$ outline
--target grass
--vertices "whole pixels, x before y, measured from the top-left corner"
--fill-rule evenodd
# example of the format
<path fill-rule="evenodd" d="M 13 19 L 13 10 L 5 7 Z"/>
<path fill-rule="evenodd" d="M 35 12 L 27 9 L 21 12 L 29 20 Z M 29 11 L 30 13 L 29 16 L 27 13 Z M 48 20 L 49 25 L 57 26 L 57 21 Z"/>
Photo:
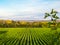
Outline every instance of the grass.
<path fill-rule="evenodd" d="M 59 28 L 56 30 L 50 30 L 50 28 L 0 28 L 0 45 L 60 45 L 60 28 Z"/>

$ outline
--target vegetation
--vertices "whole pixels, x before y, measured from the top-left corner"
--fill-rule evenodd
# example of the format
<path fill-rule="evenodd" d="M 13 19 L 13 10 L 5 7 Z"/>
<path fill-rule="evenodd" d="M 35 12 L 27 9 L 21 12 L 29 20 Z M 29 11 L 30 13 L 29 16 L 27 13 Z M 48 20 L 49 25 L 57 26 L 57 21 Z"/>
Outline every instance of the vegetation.
<path fill-rule="evenodd" d="M 0 28 L 0 32 L 1 30 L 0 35 L 0 45 L 60 45 L 60 36 L 59 36 L 56 34 L 55 33 L 56 30 L 52 31 L 51 32 L 50 28 Z M 57 30 L 60 35 L 60 28 Z M 6 31 L 8 32 L 3 32 Z M 2 33 L 1 34 L 1 32 L 2 32 Z M 57 36 L 59 37 L 56 37 Z"/>
<path fill-rule="evenodd" d="M 45 17 L 43 18 L 46 18 L 50 16 L 51 17 L 51 21 L 57 21 L 55 20 L 60 18 L 55 14 L 59 13 L 53 9 L 52 10 L 50 13 L 45 13 Z"/>
<path fill-rule="evenodd" d="M 52 10 L 50 13 L 45 13 L 45 17 L 43 18 L 51 17 L 51 22 L 53 25 L 52 24 L 52 29 L 57 29 L 56 20 L 60 18 L 55 14 L 59 13 L 53 9 Z"/>
<path fill-rule="evenodd" d="M 45 28 L 43 27 L 50 28 L 52 24 L 52 26 L 59 25 L 56 27 L 60 27 L 60 22 L 56 21 L 58 22 L 54 25 L 49 21 L 35 21 L 31 22 L 27 21 L 19 21 L 7 20 L 0 20 L 0 28 L 17 28 L 21 27 L 19 28 L 24 27 L 34 27 Z"/>

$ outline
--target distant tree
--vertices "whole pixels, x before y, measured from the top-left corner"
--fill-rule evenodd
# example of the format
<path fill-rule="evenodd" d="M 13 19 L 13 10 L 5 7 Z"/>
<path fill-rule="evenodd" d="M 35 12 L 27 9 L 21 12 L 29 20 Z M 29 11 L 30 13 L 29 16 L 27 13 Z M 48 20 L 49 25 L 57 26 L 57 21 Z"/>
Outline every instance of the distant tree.
<path fill-rule="evenodd" d="M 53 9 L 52 9 L 50 13 L 45 13 L 45 14 L 44 18 L 51 17 L 51 22 L 54 22 L 52 23 L 55 27 L 56 23 L 56 20 L 60 18 L 57 16 L 57 14 L 58 12 Z"/>
<path fill-rule="evenodd" d="M 55 14 L 59 13 L 53 9 L 52 10 L 50 13 L 45 13 L 45 17 L 43 18 L 51 17 L 51 21 L 55 20 L 55 22 L 57 18 L 58 19 L 60 18 Z"/>
<path fill-rule="evenodd" d="M 23 27 L 27 27 L 28 22 L 26 21 L 20 21 L 20 26 Z"/>
<path fill-rule="evenodd" d="M 35 27 L 39 27 L 39 22 L 33 22 L 32 26 Z"/>

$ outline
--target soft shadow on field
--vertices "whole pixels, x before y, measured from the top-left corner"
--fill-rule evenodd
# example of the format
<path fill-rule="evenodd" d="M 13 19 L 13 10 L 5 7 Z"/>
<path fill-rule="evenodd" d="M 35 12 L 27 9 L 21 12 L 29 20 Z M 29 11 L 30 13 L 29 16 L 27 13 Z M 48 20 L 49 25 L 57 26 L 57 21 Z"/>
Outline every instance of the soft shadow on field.
<path fill-rule="evenodd" d="M 4 34 L 8 32 L 9 31 L 0 31 L 0 34 Z"/>
<path fill-rule="evenodd" d="M 55 30 L 50 30 L 50 28 L 0 28 L 0 32 L 1 30 L 0 35 L 0 45 L 60 45 L 60 36 L 57 34 L 60 34 L 60 29 L 57 30 L 58 33 L 54 33 L 57 31 Z M 57 38 L 57 36 L 58 36 L 58 37 Z"/>

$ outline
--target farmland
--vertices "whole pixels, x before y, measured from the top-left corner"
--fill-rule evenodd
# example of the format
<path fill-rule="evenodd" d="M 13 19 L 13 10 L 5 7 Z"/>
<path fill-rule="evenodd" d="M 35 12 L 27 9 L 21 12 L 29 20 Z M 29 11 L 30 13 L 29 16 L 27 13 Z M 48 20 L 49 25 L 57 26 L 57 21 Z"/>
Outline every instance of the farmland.
<path fill-rule="evenodd" d="M 56 30 L 50 30 L 50 28 L 0 28 L 0 45 L 60 45 L 60 35 L 59 37 L 60 33 L 60 28 L 59 28 Z"/>

